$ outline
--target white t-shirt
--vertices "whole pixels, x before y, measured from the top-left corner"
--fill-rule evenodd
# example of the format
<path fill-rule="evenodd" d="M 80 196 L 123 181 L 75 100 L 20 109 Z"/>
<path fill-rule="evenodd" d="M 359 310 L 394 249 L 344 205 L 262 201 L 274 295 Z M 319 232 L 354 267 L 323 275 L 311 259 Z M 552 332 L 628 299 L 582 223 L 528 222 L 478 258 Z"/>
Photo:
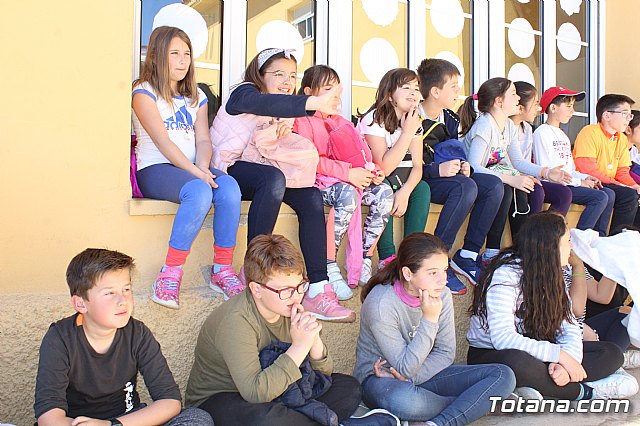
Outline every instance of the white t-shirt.
<path fill-rule="evenodd" d="M 172 106 L 159 96 L 155 92 L 148 82 L 144 82 L 135 86 L 132 93 L 132 97 L 138 93 L 149 96 L 155 101 L 171 141 L 175 144 L 190 161 L 195 163 L 196 156 L 195 133 L 194 127 L 198 109 L 208 101 L 203 91 L 198 88 L 198 103 L 196 107 L 190 106 L 190 98 L 174 97 Z M 156 164 L 171 163 L 158 149 L 140 122 L 134 111 L 132 109 L 132 122 L 137 141 L 136 151 L 137 159 L 137 170 Z"/>
<path fill-rule="evenodd" d="M 397 128 L 393 134 L 389 132 L 380 124 L 378 124 L 373 121 L 373 117 L 375 110 L 372 110 L 361 119 L 358 124 L 357 129 L 362 136 L 367 135 L 377 136 L 384 138 L 388 149 L 390 149 L 397 142 L 401 135 L 402 131 L 400 127 Z M 407 151 L 406 155 L 397 167 L 408 168 L 412 168 L 413 164 L 411 160 L 411 155 L 409 151 Z"/>
<path fill-rule="evenodd" d="M 523 158 L 531 162 L 532 157 L 533 141 L 533 133 L 532 126 L 528 123 L 523 121 L 520 125 L 516 126 L 518 131 L 518 139 Z"/>
<path fill-rule="evenodd" d="M 581 180 L 586 179 L 588 175 L 578 172 L 576 169 L 572 153 L 570 140 L 566 134 L 559 128 L 551 126 L 545 123 L 538 127 L 533 134 L 533 152 L 534 162 L 539 165 L 545 167 L 555 167 L 561 165 L 563 170 L 572 175 L 572 181 L 570 185 L 576 187 L 581 185 Z"/>
<path fill-rule="evenodd" d="M 640 164 L 640 153 L 637 147 L 635 145 L 631 147 L 630 152 L 630 157 L 632 162 Z"/>

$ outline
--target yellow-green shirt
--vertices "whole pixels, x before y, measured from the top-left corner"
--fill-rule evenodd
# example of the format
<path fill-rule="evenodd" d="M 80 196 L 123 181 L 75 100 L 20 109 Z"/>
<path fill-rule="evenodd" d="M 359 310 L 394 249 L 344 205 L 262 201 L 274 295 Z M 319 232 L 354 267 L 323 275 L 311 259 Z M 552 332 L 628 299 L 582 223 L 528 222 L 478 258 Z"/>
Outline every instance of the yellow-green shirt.
<path fill-rule="evenodd" d="M 268 323 L 258 311 L 249 289 L 215 309 L 205 321 L 200 331 L 195 350 L 195 357 L 187 385 L 185 402 L 187 406 L 198 406 L 214 394 L 225 392 L 239 392 L 244 399 L 252 403 L 262 403 L 269 402 L 281 395 L 289 386 L 301 378 L 300 369 L 287 354 L 283 354 L 270 366 L 262 370 L 259 360 L 259 351 L 275 341 L 291 342 L 290 329 L 290 318 L 282 317 L 275 323 Z M 322 360 L 311 360 L 312 369 L 331 375 L 334 365 L 325 345 Z"/>

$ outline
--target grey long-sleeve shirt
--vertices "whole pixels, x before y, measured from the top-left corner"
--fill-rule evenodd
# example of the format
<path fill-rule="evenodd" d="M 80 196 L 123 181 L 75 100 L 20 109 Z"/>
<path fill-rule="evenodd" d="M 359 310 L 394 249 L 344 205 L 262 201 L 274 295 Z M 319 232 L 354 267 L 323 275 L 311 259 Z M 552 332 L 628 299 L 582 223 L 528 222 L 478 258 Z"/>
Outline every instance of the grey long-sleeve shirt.
<path fill-rule="evenodd" d="M 358 339 L 354 375 L 360 382 L 373 373 L 373 365 L 380 356 L 401 374 L 418 384 L 426 381 L 453 363 L 456 350 L 456 343 L 452 297 L 450 292 L 446 287 L 441 296 L 443 304 L 438 323 L 433 323 L 424 319 L 420 307 L 413 308 L 404 303 L 396 294 L 392 285 L 377 285 L 363 302 L 361 310 L 360 334 Z"/>

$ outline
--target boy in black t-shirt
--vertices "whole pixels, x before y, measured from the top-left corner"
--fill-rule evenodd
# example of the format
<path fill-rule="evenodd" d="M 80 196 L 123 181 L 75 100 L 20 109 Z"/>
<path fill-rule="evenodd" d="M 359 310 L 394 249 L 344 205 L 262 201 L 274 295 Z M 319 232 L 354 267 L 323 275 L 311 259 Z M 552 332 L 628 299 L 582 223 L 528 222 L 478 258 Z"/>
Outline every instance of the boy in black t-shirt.
<path fill-rule="evenodd" d="M 130 274 L 134 259 L 122 253 L 101 249 L 87 249 L 73 258 L 68 267 L 66 275 L 71 295 L 71 301 L 77 313 L 51 324 L 41 344 L 34 407 L 38 425 L 68 425 L 77 426 L 120 425 L 134 426 L 139 425 L 214 425 L 208 413 L 197 409 L 189 409 L 181 412 L 181 395 L 159 345 L 148 328 L 141 322 L 131 317 L 133 302 Z M 149 405 L 141 404 L 137 389 L 137 371 L 142 373 L 153 402 Z"/>

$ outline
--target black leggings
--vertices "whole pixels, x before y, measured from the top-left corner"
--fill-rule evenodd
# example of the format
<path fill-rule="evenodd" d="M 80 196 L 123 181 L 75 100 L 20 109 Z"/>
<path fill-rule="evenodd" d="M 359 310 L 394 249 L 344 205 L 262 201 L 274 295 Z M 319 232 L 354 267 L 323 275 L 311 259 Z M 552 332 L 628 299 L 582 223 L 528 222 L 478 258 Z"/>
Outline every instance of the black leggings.
<path fill-rule="evenodd" d="M 315 426 L 320 425 L 303 414 L 280 403 L 250 403 L 243 399 L 239 393 L 229 392 L 214 394 L 198 407 L 208 412 L 212 417 L 216 426 L 233 426 L 242 425 L 265 426 Z M 316 400 L 324 403 L 337 414 L 339 422 L 351 416 L 357 408 L 361 400 L 361 390 L 359 382 L 351 376 L 335 373 L 331 375 L 333 383 L 329 390 Z"/>
<path fill-rule="evenodd" d="M 515 374 L 517 387 L 531 387 L 539 391 L 543 396 L 570 400 L 574 400 L 580 395 L 580 387 L 578 383 L 571 382 L 564 386 L 558 386 L 548 374 L 548 363 L 543 362 L 524 351 L 513 349 L 495 350 L 470 347 L 468 353 L 467 360 L 468 364 L 476 364 L 499 363 L 506 365 L 512 369 Z M 607 377 L 621 367 L 623 362 L 623 355 L 621 350 L 612 342 L 591 341 L 583 343 L 583 356 L 582 365 L 588 375 L 586 381 L 594 381 Z"/>
<path fill-rule="evenodd" d="M 513 206 L 514 201 L 514 188 L 504 183 L 504 194 L 500 206 L 487 235 L 486 247 L 490 249 L 500 249 L 502 238 L 507 220 L 511 209 L 512 213 L 515 209 Z M 512 234 L 512 239 L 516 235 L 522 224 L 527 217 L 527 213 L 529 209 L 527 192 L 515 189 L 515 193 L 518 213 L 510 222 Z"/>
<path fill-rule="evenodd" d="M 285 188 L 285 176 L 278 168 L 268 165 L 239 161 L 227 169 L 228 174 L 236 180 L 240 188 L 243 200 L 251 200 L 248 216 L 248 243 L 257 235 L 269 234 L 273 232 L 282 202 L 290 206 L 296 213 L 299 224 L 299 240 L 309 280 L 313 283 L 327 279 L 326 262 L 327 251 L 326 246 L 326 230 L 323 200 L 320 192 L 316 187 L 300 188 Z"/>

